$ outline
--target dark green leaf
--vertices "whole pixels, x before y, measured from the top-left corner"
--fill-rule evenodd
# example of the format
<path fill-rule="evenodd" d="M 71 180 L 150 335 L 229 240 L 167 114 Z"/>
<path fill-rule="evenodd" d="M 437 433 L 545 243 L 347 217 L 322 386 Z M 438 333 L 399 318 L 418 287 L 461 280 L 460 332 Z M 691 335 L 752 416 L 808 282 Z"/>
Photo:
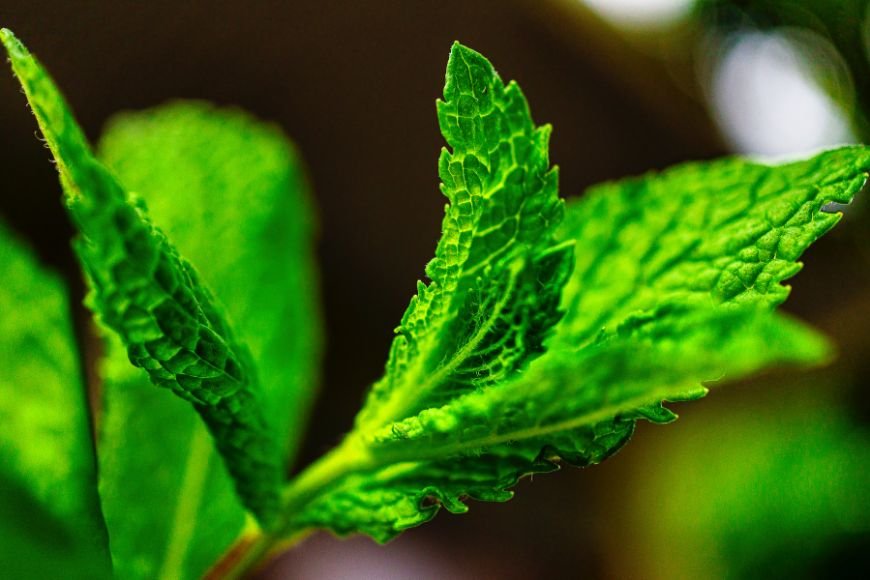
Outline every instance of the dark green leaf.
<path fill-rule="evenodd" d="M 624 504 L 624 516 L 632 535 L 624 540 L 638 546 L 638 563 L 654 578 L 704 576 L 750 578 L 769 576 L 772 571 L 787 577 L 841 577 L 866 572 L 868 561 L 866 548 L 870 522 L 870 432 L 848 416 L 852 411 L 829 396 L 818 397 L 818 392 L 838 390 L 816 376 L 811 387 L 815 395 L 807 398 L 805 389 L 781 389 L 783 396 L 773 404 L 738 406 L 723 414 L 719 408 L 688 425 L 679 438 L 662 438 L 652 448 L 654 461 L 641 460 L 630 488 L 631 501 Z M 654 519 L 644 508 L 655 504 Z"/>

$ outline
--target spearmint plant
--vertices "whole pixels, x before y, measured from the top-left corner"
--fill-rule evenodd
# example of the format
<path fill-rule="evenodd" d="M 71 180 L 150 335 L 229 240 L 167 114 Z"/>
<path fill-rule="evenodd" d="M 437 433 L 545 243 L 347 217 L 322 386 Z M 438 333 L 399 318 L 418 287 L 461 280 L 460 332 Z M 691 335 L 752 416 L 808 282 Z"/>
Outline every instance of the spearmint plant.
<path fill-rule="evenodd" d="M 784 301 L 804 250 L 840 220 L 828 204 L 848 204 L 866 181 L 870 149 L 859 145 L 827 151 L 805 160 L 774 167 L 736 158 L 678 166 L 661 173 L 600 185 L 567 203 L 558 195 L 558 171 L 548 159 L 549 126 L 536 126 L 518 84 L 504 84 L 485 57 L 457 43 L 451 50 L 438 119 L 446 143 L 437 164 L 446 205 L 441 238 L 395 334 L 383 377 L 374 384 L 351 430 L 336 448 L 289 477 L 315 385 L 320 347 L 308 197 L 297 154 L 278 129 L 236 111 L 188 101 L 115 118 L 94 151 L 46 71 L 11 32 L 0 35 L 60 174 L 64 202 L 78 233 L 73 243 L 91 291 L 87 303 L 95 314 L 106 348 L 99 363 L 101 404 L 88 408 L 65 284 L 2 228 L 2 332 L 0 336 L 0 484 L 3 569 L 20 576 L 152 578 L 237 577 L 313 529 L 366 534 L 381 542 L 432 518 L 442 507 L 453 513 L 467 512 L 469 500 L 506 501 L 520 477 L 557 470 L 561 463 L 584 466 L 601 462 L 628 441 L 639 419 L 665 424 L 677 417 L 663 403 L 701 398 L 708 382 L 740 377 L 775 364 L 821 362 L 831 353 L 823 336 L 773 309 Z"/>

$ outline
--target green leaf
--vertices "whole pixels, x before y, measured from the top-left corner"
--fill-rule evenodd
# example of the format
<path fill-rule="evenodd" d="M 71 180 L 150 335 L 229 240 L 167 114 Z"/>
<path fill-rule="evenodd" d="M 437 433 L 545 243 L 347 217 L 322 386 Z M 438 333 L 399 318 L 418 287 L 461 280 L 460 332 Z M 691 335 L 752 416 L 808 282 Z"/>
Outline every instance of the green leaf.
<path fill-rule="evenodd" d="M 677 418 L 661 401 L 685 401 L 705 395 L 701 382 L 740 377 L 776 362 L 813 363 L 828 353 L 825 341 L 796 322 L 760 309 L 697 309 L 675 306 L 629 321 L 609 337 L 578 351 L 553 351 L 533 362 L 527 372 L 501 385 L 468 393 L 439 408 L 429 409 L 374 433 L 360 434 L 343 448 L 343 461 L 357 464 L 358 472 L 340 481 L 308 506 L 298 520 L 302 526 L 328 526 L 339 533 L 364 532 L 384 542 L 404 529 L 432 519 L 442 505 L 455 514 L 467 511 L 463 498 L 502 502 L 512 497 L 511 489 L 523 475 L 556 471 L 558 459 L 581 466 L 599 463 L 620 448 L 632 434 L 636 420 L 643 418 L 661 424 Z"/>
<path fill-rule="evenodd" d="M 211 443 L 209 434 L 191 406 L 168 391 L 154 388 L 141 371 L 130 365 L 118 338 L 109 337 L 107 358 L 102 365 L 106 406 L 101 427 L 99 462 L 100 468 L 100 492 L 110 537 L 114 570 L 118 578 L 142 579 L 199 578 L 239 535 L 245 524 L 245 512 L 234 491 L 230 477 Z"/>
<path fill-rule="evenodd" d="M 228 313 L 257 362 L 266 404 L 290 451 L 297 446 L 315 382 L 320 343 L 314 293 L 316 289 L 311 244 L 311 217 L 300 167 L 295 152 L 278 129 L 258 122 L 242 112 L 197 102 L 180 102 L 142 112 L 122 114 L 111 121 L 99 144 L 100 156 L 132 190 L 143 193 L 151 214 L 186 257 L 202 265 L 202 277 L 226 300 Z M 198 578 L 221 555 L 243 528 L 243 512 L 234 497 L 230 481 L 193 409 L 167 392 L 150 387 L 145 375 L 128 364 L 122 346 L 113 341 L 104 369 L 107 402 L 101 450 L 101 487 L 118 576 L 126 578 Z"/>
<path fill-rule="evenodd" d="M 265 124 L 236 109 L 220 109 L 203 102 L 179 102 L 143 112 L 119 115 L 111 121 L 99 143 L 100 157 L 121 177 L 123 183 L 147 202 L 150 214 L 183 255 L 196 264 L 203 279 L 223 302 L 239 340 L 248 346 L 256 364 L 270 423 L 275 426 L 290 458 L 296 451 L 316 385 L 322 339 L 317 296 L 318 288 L 313 246 L 314 220 L 303 171 L 295 149 L 278 127 Z"/>
<path fill-rule="evenodd" d="M 785 300 L 790 289 L 781 283 L 801 270 L 798 259 L 808 246 L 837 224 L 842 214 L 824 211 L 828 203 L 848 204 L 865 183 L 870 164 L 870 147 L 854 146 L 827 151 L 809 159 L 773 167 L 737 158 L 681 165 L 657 174 L 595 186 L 582 198 L 571 201 L 560 235 L 565 239 L 578 239 L 575 268 L 562 299 L 566 313 L 555 343 L 573 346 L 588 344 L 603 329 L 612 329 L 634 312 L 651 310 L 667 302 L 738 305 L 757 304 L 773 308 Z"/>
<path fill-rule="evenodd" d="M 562 314 L 558 309 L 560 293 L 570 271 L 572 252 L 571 243 L 556 243 L 553 233 L 564 213 L 564 203 L 558 198 L 556 169 L 550 168 L 547 150 L 550 126 L 534 127 L 525 98 L 515 82 L 505 86 L 491 65 L 483 56 L 457 43 L 452 48 L 447 68 L 444 100 L 438 102 L 438 117 L 442 132 L 452 151 L 443 148 L 439 162 L 442 192 L 449 200 L 434 260 L 425 268 L 431 284 L 418 283 L 418 290 L 396 331 L 384 377 L 375 385 L 357 421 L 357 430 L 375 429 L 445 402 L 454 396 L 505 380 L 543 352 L 543 341 Z"/>
<path fill-rule="evenodd" d="M 870 525 L 870 430 L 848 418 L 853 409 L 816 395 L 811 398 L 796 392 L 770 405 L 740 406 L 728 413 L 711 414 L 687 427 L 686 437 L 662 438 L 653 449 L 656 468 L 641 462 L 632 483 L 632 501 L 625 504 L 625 517 L 633 537 L 627 540 L 641 548 L 637 562 L 654 578 L 707 577 L 757 578 L 769 575 L 771 570 L 784 577 L 844 576 L 837 571 L 866 569 L 866 540 Z M 817 376 L 811 389 L 815 394 L 831 385 L 819 385 Z M 656 505 L 654 518 L 638 506 Z M 846 555 L 864 556 L 856 561 Z"/>
<path fill-rule="evenodd" d="M 384 541 L 402 530 L 432 518 L 441 505 L 454 512 L 464 512 L 466 497 L 499 502 L 511 497 L 510 487 L 522 476 L 556 469 L 555 459 L 585 466 L 599 462 L 620 448 L 630 437 L 638 418 L 664 423 L 677 417 L 661 403 L 698 398 L 706 392 L 703 383 L 723 378 L 738 378 L 777 363 L 818 363 L 831 353 L 825 340 L 801 325 L 769 311 L 788 295 L 781 283 L 801 267 L 795 261 L 813 240 L 830 230 L 840 215 L 823 212 L 824 205 L 834 202 L 847 204 L 865 182 L 870 150 L 861 146 L 827 152 L 807 161 L 772 167 L 735 159 L 705 164 L 690 164 L 659 174 L 598 187 L 573 204 L 555 239 L 575 244 L 577 266 L 562 293 L 564 276 L 571 264 L 561 254 L 567 246 L 554 246 L 550 228 L 561 217 L 535 204 L 556 198 L 549 188 L 518 190 L 518 208 L 533 207 L 546 225 L 526 241 L 534 264 L 535 255 L 560 256 L 554 274 L 528 289 L 520 310 L 543 315 L 540 325 L 513 318 L 513 323 L 489 328 L 484 321 L 501 316 L 500 305 L 513 299 L 513 286 L 489 284 L 486 277 L 506 271 L 512 281 L 513 261 L 503 261 L 504 244 L 483 244 L 464 255 L 455 240 L 471 239 L 480 226 L 447 221 L 434 265 L 428 269 L 433 281 L 410 306 L 394 344 L 386 376 L 375 388 L 354 430 L 334 452 L 314 464 L 287 488 L 288 529 L 322 525 L 340 533 L 363 532 Z M 479 111 L 514 110 L 493 105 L 518 88 L 503 88 L 483 57 L 456 45 L 448 65 L 446 104 L 438 104 L 442 130 L 454 149 L 453 157 L 442 158 L 442 178 L 449 195 L 457 182 L 487 192 L 493 185 L 480 168 L 503 166 L 474 156 L 468 164 L 465 149 L 488 152 L 512 151 L 516 165 L 540 168 L 544 149 L 504 145 L 518 134 L 531 134 L 528 116 L 507 114 L 508 119 L 522 118 L 526 133 L 491 129 L 501 126 Z M 477 351 L 474 339 L 480 328 L 491 337 L 465 376 L 456 355 Z M 476 294 L 462 286 L 465 255 L 480 256 L 470 261 Z M 494 361 L 519 361 L 502 373 L 488 373 Z M 472 198 L 467 211 L 485 216 L 487 206 Z M 451 197 L 448 219 L 464 207 Z M 565 318 L 551 300 L 559 291 Z M 495 191 L 513 181 L 495 178 Z M 443 286 L 449 290 L 434 297 L 427 295 Z M 491 269 L 478 269 L 473 265 L 487 262 Z M 442 266 L 442 254 L 454 270 Z"/>
<path fill-rule="evenodd" d="M 5 577 L 35 577 L 98 578 L 110 575 L 106 533 L 98 503 L 95 461 L 83 375 L 78 359 L 67 292 L 64 284 L 58 277 L 42 269 L 34 255 L 15 240 L 10 232 L 0 223 L 0 308 L 3 314 L 0 318 L 0 563 Z"/>
<path fill-rule="evenodd" d="M 112 174 L 93 155 L 64 100 L 40 64 L 8 30 L 3 29 L 0 36 L 46 140 L 57 163 L 67 207 L 81 235 L 76 241 L 76 248 L 93 290 L 91 304 L 104 324 L 120 335 L 132 363 L 146 370 L 155 384 L 169 389 L 192 404 L 205 422 L 247 508 L 266 526 L 276 516 L 284 462 L 280 446 L 263 410 L 263 398 L 247 348 L 236 340 L 221 309 L 190 263 L 181 257 L 165 235 L 150 222 L 143 200 L 133 199 Z"/>

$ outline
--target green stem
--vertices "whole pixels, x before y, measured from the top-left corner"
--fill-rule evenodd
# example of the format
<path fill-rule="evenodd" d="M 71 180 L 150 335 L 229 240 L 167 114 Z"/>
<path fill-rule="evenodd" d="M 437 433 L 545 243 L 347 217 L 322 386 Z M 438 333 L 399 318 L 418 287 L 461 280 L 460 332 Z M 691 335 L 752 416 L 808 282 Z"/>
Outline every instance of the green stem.
<path fill-rule="evenodd" d="M 347 475 L 354 472 L 376 467 L 376 463 L 367 448 L 355 436 L 347 436 L 341 444 L 323 456 L 308 467 L 285 488 L 282 499 L 282 521 L 279 527 L 279 533 L 285 533 L 292 530 L 294 524 L 293 519 L 301 508 L 322 491 L 325 487 Z"/>
<path fill-rule="evenodd" d="M 299 528 L 296 519 L 300 511 L 326 487 L 351 473 L 375 467 L 375 463 L 365 447 L 361 445 L 356 437 L 349 436 L 338 446 L 310 465 L 288 484 L 283 493 L 281 519 L 274 529 L 270 531 L 260 530 L 242 537 L 219 564 L 209 574 L 209 579 L 238 579 L 258 569 L 275 551 L 276 546 L 286 549 L 305 537 L 306 530 Z"/>
<path fill-rule="evenodd" d="M 384 426 L 407 416 L 415 401 L 419 402 L 430 392 L 441 384 L 474 353 L 498 321 L 513 294 L 520 273 L 524 265 L 523 259 L 514 259 L 509 266 L 509 277 L 504 291 L 483 323 L 478 326 L 471 337 L 452 355 L 448 361 L 429 372 L 424 367 L 426 360 L 421 358 L 415 368 L 403 377 L 404 385 L 416 385 L 414 389 L 400 388 L 393 389 L 390 398 L 380 406 L 379 412 L 366 423 Z M 471 272 L 465 272 L 462 276 L 467 276 Z"/>

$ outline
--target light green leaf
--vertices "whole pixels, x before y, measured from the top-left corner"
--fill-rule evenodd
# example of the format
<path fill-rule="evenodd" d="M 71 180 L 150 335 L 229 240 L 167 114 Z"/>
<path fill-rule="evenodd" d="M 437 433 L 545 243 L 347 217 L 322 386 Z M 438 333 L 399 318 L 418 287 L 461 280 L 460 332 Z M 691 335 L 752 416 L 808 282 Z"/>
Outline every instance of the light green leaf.
<path fill-rule="evenodd" d="M 581 465 L 597 463 L 620 448 L 629 438 L 639 417 L 662 423 L 676 418 L 661 402 L 698 398 L 706 392 L 701 383 L 726 377 L 737 378 L 777 363 L 816 363 L 830 355 L 825 340 L 801 325 L 769 312 L 788 292 L 780 283 L 800 269 L 796 261 L 805 248 L 834 225 L 840 216 L 821 211 L 828 202 L 847 203 L 866 181 L 870 149 L 855 146 L 825 153 L 806 161 L 774 168 L 737 159 L 678 167 L 662 174 L 601 186 L 573 205 L 556 238 L 575 243 L 576 268 L 561 296 L 566 313 L 548 342 L 542 342 L 561 315 L 550 302 L 553 291 L 561 292 L 568 263 L 560 256 L 556 277 L 540 278 L 538 288 L 525 294 L 524 310 L 544 309 L 547 323 L 536 327 L 517 322 L 490 329 L 480 322 L 498 315 L 507 285 L 488 287 L 478 269 L 471 269 L 479 288 L 468 314 L 466 303 L 434 302 L 438 308 L 422 308 L 445 269 L 429 266 L 433 284 L 413 301 L 394 344 L 386 377 L 376 385 L 355 429 L 338 448 L 305 471 L 284 494 L 290 528 L 321 525 L 342 533 L 361 531 L 383 541 L 432 517 L 441 504 L 454 513 L 465 511 L 464 497 L 495 501 L 509 499 L 510 489 L 522 475 L 555 469 L 555 458 Z M 478 151 L 511 151 L 518 165 L 541 163 L 541 149 L 506 146 L 516 132 L 499 133 L 486 115 L 481 119 L 474 114 L 517 88 L 503 89 L 484 58 L 457 45 L 449 62 L 445 104 L 439 104 L 439 120 L 461 169 L 442 161 L 442 179 L 449 194 L 454 173 L 485 192 L 490 184 L 477 173 L 489 164 L 457 153 L 473 142 Z M 472 366 L 469 380 L 456 372 L 455 356 L 478 348 L 473 339 L 445 352 L 437 347 L 481 330 L 493 335 L 485 345 L 485 364 Z M 448 219 L 438 255 L 460 256 L 450 296 L 467 296 L 460 285 L 464 263 Z M 529 327 L 540 342 L 506 373 L 489 374 L 489 361 L 512 360 Z M 425 334 L 453 311 L 461 316 L 445 337 Z M 531 246 L 556 255 L 549 229 L 536 230 Z M 483 244 L 477 251 L 490 259 L 495 274 L 503 246 Z M 541 200 L 539 190 L 518 191 L 520 208 Z M 420 363 L 431 351 L 437 364 Z M 456 231 L 475 232 L 475 222 Z M 511 179 L 498 179 L 495 191 Z M 545 211 L 543 223 L 555 223 Z M 474 200 L 469 208 L 482 211 Z M 423 343 L 416 336 L 433 336 Z"/>
<path fill-rule="evenodd" d="M 311 218 L 300 168 L 293 149 L 279 131 L 235 110 L 221 109 L 199 102 L 179 102 L 147 111 L 116 116 L 100 141 L 100 155 L 132 190 L 143 193 L 151 214 L 186 257 L 202 265 L 201 275 L 224 300 L 239 337 L 251 347 L 273 423 L 280 426 L 288 449 L 296 449 L 315 382 L 320 340 L 314 295 L 317 288 L 312 261 Z M 193 409 L 169 393 L 152 388 L 143 374 L 128 363 L 121 346 L 113 341 L 104 370 L 107 405 L 101 450 L 101 489 L 111 536 L 116 570 L 122 578 L 199 578 L 241 532 L 244 514 L 234 497 L 229 479 Z"/>
<path fill-rule="evenodd" d="M 605 417 L 630 414 L 649 405 L 657 405 L 663 400 L 685 400 L 685 393 L 704 393 L 699 388 L 702 382 L 744 375 L 772 362 L 787 360 L 792 362 L 811 363 L 825 357 L 829 351 L 826 341 L 813 331 L 780 315 L 774 316 L 761 309 L 695 309 L 681 305 L 662 308 L 653 314 L 630 319 L 610 335 L 585 349 L 567 351 L 553 350 L 533 364 L 526 373 L 497 388 L 476 391 L 457 398 L 441 408 L 425 410 L 417 416 L 394 424 L 371 437 L 367 445 L 374 450 L 414 454 L 419 457 L 464 454 L 499 444 L 544 436 L 590 422 L 589 414 L 600 414 Z"/>
<path fill-rule="evenodd" d="M 92 578 L 108 577 L 110 573 L 106 533 L 98 502 L 95 461 L 83 375 L 79 364 L 66 288 L 59 278 L 40 267 L 35 256 L 14 239 L 11 233 L 0 223 L 0 324 L 0 567 L 4 576 L 12 578 L 37 577 Z"/>
<path fill-rule="evenodd" d="M 854 146 L 824 152 L 809 159 L 773 167 L 737 158 L 681 165 L 657 174 L 595 186 L 581 198 L 570 202 L 560 234 L 564 239 L 577 239 L 576 266 L 562 298 L 566 313 L 555 343 L 578 347 L 592 340 L 603 329 L 612 329 L 634 312 L 647 311 L 667 302 L 740 305 L 757 304 L 773 307 L 785 301 L 790 288 L 781 284 L 800 270 L 799 258 L 809 245 L 837 224 L 842 214 L 823 211 L 828 202 L 848 204 L 865 183 L 870 164 L 870 147 Z"/>
<path fill-rule="evenodd" d="M 524 475 L 554 471 L 559 459 L 578 466 L 597 464 L 619 449 L 630 438 L 638 418 L 664 424 L 676 418 L 661 402 L 691 400 L 705 395 L 701 382 L 740 377 L 776 362 L 804 363 L 817 361 L 828 353 L 825 341 L 799 324 L 761 309 L 692 309 L 670 306 L 651 316 L 629 321 L 608 338 L 578 351 L 553 351 L 533 362 L 527 371 L 509 382 L 462 395 L 444 406 L 427 410 L 374 433 L 353 435 L 341 449 L 343 463 L 356 465 L 355 472 L 309 504 L 297 522 L 302 526 L 327 526 L 339 533 L 362 532 L 384 542 L 403 530 L 431 519 L 442 505 L 454 514 L 468 511 L 463 498 L 501 502 L 512 498 L 511 487 Z"/>
<path fill-rule="evenodd" d="M 516 83 L 505 85 L 485 57 L 457 43 L 452 48 L 447 68 L 444 101 L 438 101 L 438 117 L 443 135 L 453 151 L 442 150 L 439 166 L 443 194 L 449 199 L 435 258 L 425 269 L 431 284 L 418 283 L 418 290 L 396 331 L 384 377 L 375 385 L 357 421 L 357 429 L 372 430 L 445 402 L 454 396 L 505 380 L 543 352 L 543 342 L 560 315 L 558 305 L 561 289 L 570 271 L 572 252 L 570 243 L 557 244 L 553 232 L 563 217 L 564 205 L 557 195 L 557 170 L 550 168 L 547 150 L 550 126 L 535 128 L 525 99 Z"/>
<path fill-rule="evenodd" d="M 280 445 L 263 409 L 263 398 L 247 348 L 237 342 L 217 302 L 192 266 L 181 257 L 162 231 L 152 225 L 142 199 L 133 199 L 107 168 L 95 159 L 62 96 L 40 64 L 8 30 L 3 29 L 0 34 L 18 78 L 57 163 L 67 207 L 81 235 L 76 242 L 77 252 L 93 290 L 91 304 L 103 323 L 119 335 L 133 364 L 146 370 L 155 384 L 169 389 L 192 404 L 206 424 L 247 508 L 267 526 L 277 513 L 284 463 Z"/>

